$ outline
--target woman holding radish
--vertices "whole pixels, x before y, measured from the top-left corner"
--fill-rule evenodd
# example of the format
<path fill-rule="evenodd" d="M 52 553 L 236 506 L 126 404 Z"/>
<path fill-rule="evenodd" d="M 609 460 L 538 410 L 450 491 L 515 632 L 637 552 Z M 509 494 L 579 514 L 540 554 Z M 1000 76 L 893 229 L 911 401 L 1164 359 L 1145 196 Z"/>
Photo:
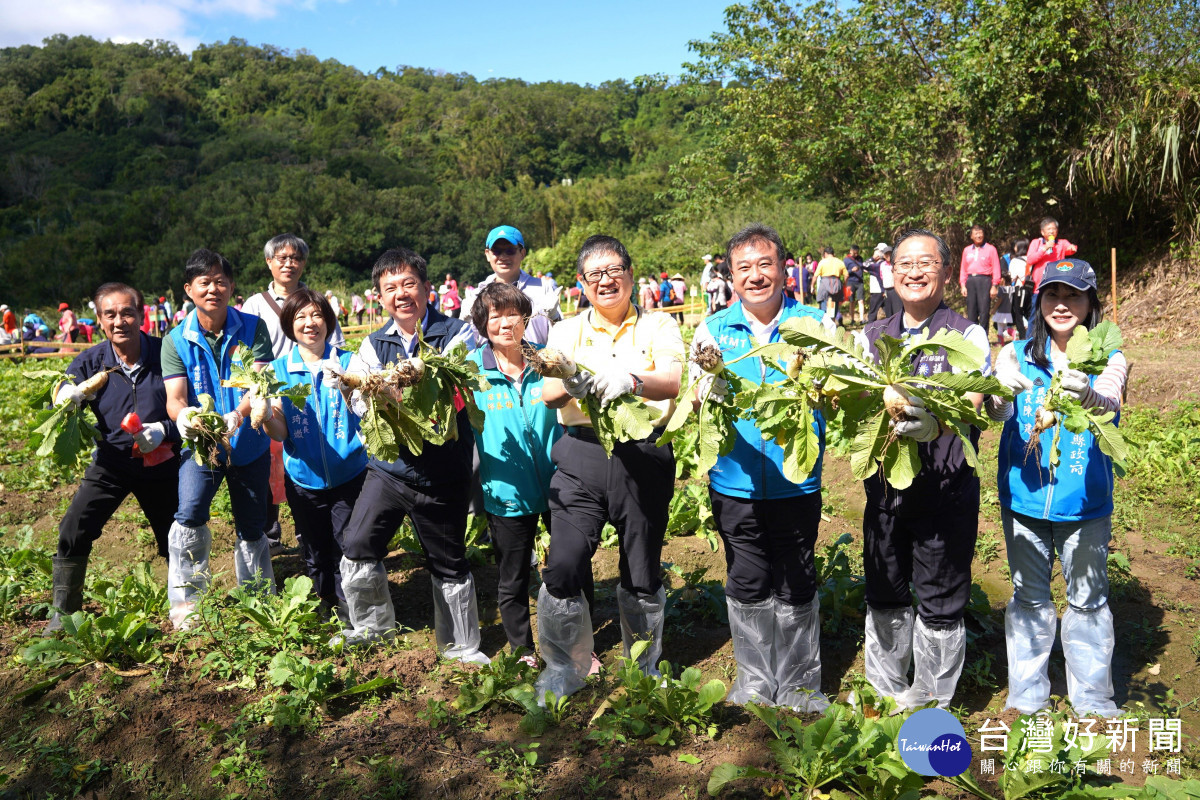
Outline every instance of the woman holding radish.
<path fill-rule="evenodd" d="M 271 364 L 278 380 L 289 386 L 308 386 L 312 390 L 302 409 L 286 397 L 274 400 L 275 412 L 264 424 L 269 437 L 284 444 L 285 491 L 310 577 L 327 613 L 337 608 L 344 618 L 346 602 L 341 584 L 340 563 L 342 556 L 341 539 L 366 476 L 367 455 L 359 431 L 359 418 L 351 412 L 340 389 L 340 375 L 350 368 L 354 355 L 328 343 L 338 324 L 332 307 L 321 294 L 303 286 L 291 292 L 281 309 L 279 320 L 284 334 L 297 345 Z"/>
<path fill-rule="evenodd" d="M 1009 666 L 1009 707 L 1031 715 L 1048 705 L 1050 689 L 1047 667 L 1055 637 L 1056 614 L 1050 583 L 1056 553 L 1067 585 L 1067 604 L 1061 629 L 1069 698 L 1076 713 L 1116 716 L 1122 712 L 1114 703 L 1111 663 L 1115 643 L 1112 613 L 1108 605 L 1107 560 L 1111 535 L 1113 465 L 1089 429 L 1081 433 L 1049 429 L 1062 420 L 1043 408 L 1052 394 L 1059 393 L 1092 414 L 1119 413 L 1127 374 L 1126 360 L 1118 349 L 1107 354 L 1107 366 L 1093 378 L 1068 364 L 1068 344 L 1078 325 L 1092 331 L 1103 315 L 1094 271 L 1087 262 L 1072 258 L 1047 264 L 1040 285 L 1028 339 L 1006 345 L 997 358 L 996 378 L 1018 396 L 1013 403 L 990 396 L 987 406 L 989 417 L 1005 421 L 1001 439 L 998 473 L 1002 520 L 1015 593 L 1006 610 L 1006 632 Z M 1061 462 L 1050 467 L 1055 436 L 1061 436 Z"/>

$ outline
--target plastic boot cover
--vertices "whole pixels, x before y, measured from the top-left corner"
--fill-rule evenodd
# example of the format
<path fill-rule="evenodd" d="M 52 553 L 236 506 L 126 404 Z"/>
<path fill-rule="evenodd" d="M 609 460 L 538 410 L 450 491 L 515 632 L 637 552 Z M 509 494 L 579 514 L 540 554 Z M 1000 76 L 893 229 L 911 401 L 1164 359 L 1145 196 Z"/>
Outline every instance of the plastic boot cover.
<path fill-rule="evenodd" d="M 1113 617 L 1108 604 L 1094 611 L 1079 611 L 1069 606 L 1063 615 L 1061 636 L 1066 663 L 1067 682 L 1069 699 L 1077 715 L 1098 714 L 1107 718 L 1118 717 L 1124 713 L 1112 700 L 1114 692 L 1111 664 L 1115 643 Z"/>
<path fill-rule="evenodd" d="M 82 609 L 82 593 L 88 560 L 88 556 L 62 557 L 55 556 L 53 560 L 52 581 L 52 592 L 53 606 L 63 613 L 71 614 Z M 62 627 L 59 612 L 55 611 L 42 635 L 48 636 Z"/>
<path fill-rule="evenodd" d="M 258 590 L 265 589 L 268 594 L 275 594 L 275 583 L 272 563 L 270 556 L 270 541 L 265 535 L 254 541 L 236 540 L 234 548 L 234 559 L 235 575 L 239 586 Z"/>
<path fill-rule="evenodd" d="M 206 525 L 193 528 L 184 526 L 177 522 L 173 522 L 168 535 L 168 597 L 171 605 L 170 618 L 175 628 L 182 629 L 187 627 L 186 620 L 201 596 L 208 588 L 210 578 L 209 567 L 209 558 L 211 547 L 211 533 Z"/>
<path fill-rule="evenodd" d="M 880 695 L 899 700 L 909 689 L 908 675 L 912 653 L 913 628 L 915 612 L 912 607 L 892 609 L 877 609 L 868 605 L 866 614 L 864 656 L 866 679 Z"/>
<path fill-rule="evenodd" d="M 480 630 L 474 580 L 469 574 L 464 581 L 456 583 L 447 582 L 431 576 L 433 585 L 435 638 L 440 652 L 445 658 L 484 665 L 490 664 L 490 659 L 480 651 Z"/>
<path fill-rule="evenodd" d="M 737 675 L 726 697 L 726 702 L 736 704 L 756 703 L 774 705 L 776 691 L 774 667 L 775 615 L 775 598 L 757 602 L 742 602 L 726 596 L 734 655 L 737 663 Z"/>
<path fill-rule="evenodd" d="M 903 704 L 909 708 L 918 708 L 936 699 L 939 708 L 948 709 L 965 661 L 965 623 L 961 620 L 947 628 L 931 628 L 918 616 L 914 628 L 913 650 L 914 666 L 914 675 L 912 688 L 904 698 Z"/>
<path fill-rule="evenodd" d="M 567 696 L 577 691 L 584 685 L 591 666 L 594 643 L 589 606 L 582 594 L 577 598 L 561 599 L 554 597 L 543 583 L 539 591 L 537 606 L 538 641 L 545 668 L 538 677 L 535 688 L 539 705 L 544 706 L 547 691 L 558 697 Z"/>
<path fill-rule="evenodd" d="M 1013 598 L 1007 606 L 1005 616 L 1005 632 L 1007 644 L 1009 684 L 1006 708 L 1013 708 L 1024 714 L 1034 714 L 1048 705 L 1051 687 L 1048 675 L 1048 664 L 1056 633 L 1057 614 L 1053 603 L 1049 602 L 1039 607 L 1026 607 Z"/>
<path fill-rule="evenodd" d="M 381 561 L 373 560 L 354 561 L 343 556 L 340 566 L 350 625 L 349 629 L 330 640 L 330 647 L 336 647 L 339 643 L 350 646 L 371 643 L 384 639 L 392 639 L 396 634 L 396 621 L 385 568 Z"/>
<path fill-rule="evenodd" d="M 632 645 L 640 640 L 649 640 L 651 644 L 637 661 L 643 674 L 659 677 L 660 673 L 657 666 L 661 659 L 665 601 L 665 589 L 661 587 L 654 595 L 641 595 L 627 591 L 618 585 L 617 595 L 625 657 L 630 658 Z"/>
<path fill-rule="evenodd" d="M 822 713 L 829 705 L 829 701 L 821 692 L 820 625 L 820 598 L 815 595 L 810 602 L 800 606 L 790 605 L 775 597 L 775 676 L 777 688 L 775 700 L 776 705 L 789 707 L 797 711 Z"/>

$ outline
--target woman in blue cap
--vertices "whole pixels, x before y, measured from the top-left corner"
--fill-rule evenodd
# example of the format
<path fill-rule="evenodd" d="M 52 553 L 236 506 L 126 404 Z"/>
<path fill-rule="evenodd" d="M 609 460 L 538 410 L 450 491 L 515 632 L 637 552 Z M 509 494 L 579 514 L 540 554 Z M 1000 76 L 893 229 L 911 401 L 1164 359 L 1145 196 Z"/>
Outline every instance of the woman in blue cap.
<path fill-rule="evenodd" d="M 1013 403 L 990 396 L 987 405 L 989 416 L 1004 423 L 1000 446 L 998 477 L 1002 522 L 1015 592 L 1005 612 L 1010 685 L 1007 706 L 1031 715 L 1048 705 L 1050 689 L 1047 667 L 1054 639 L 1057 617 L 1050 586 L 1054 557 L 1058 556 L 1067 585 L 1067 608 L 1062 618 L 1061 638 L 1065 657 L 1069 700 L 1077 714 L 1121 715 L 1114 702 L 1111 663 L 1115 644 L 1112 612 L 1108 605 L 1107 561 L 1111 531 L 1113 476 L 1111 460 L 1103 454 L 1091 433 L 1062 433 L 1061 461 L 1051 478 L 1048 466 L 1053 430 L 1042 432 L 1039 457 L 1026 456 L 1036 412 L 1044 402 L 1052 377 L 1059 373 L 1061 390 L 1077 398 L 1089 411 L 1119 413 L 1127 374 L 1127 363 L 1121 351 L 1113 351 L 1102 375 L 1091 377 L 1068 366 L 1065 347 L 1077 325 L 1093 329 L 1103 317 L 1094 272 L 1089 263 L 1074 258 L 1048 263 L 1039 290 L 1028 338 L 1004 346 L 997 359 L 996 378 L 1017 396 Z"/>

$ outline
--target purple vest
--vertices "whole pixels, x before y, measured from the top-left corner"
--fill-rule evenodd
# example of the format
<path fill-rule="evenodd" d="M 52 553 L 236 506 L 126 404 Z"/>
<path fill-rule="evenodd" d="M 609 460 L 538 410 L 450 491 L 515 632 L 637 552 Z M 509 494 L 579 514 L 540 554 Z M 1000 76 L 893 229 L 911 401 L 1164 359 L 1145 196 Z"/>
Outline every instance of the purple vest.
<path fill-rule="evenodd" d="M 910 487 L 902 491 L 893 489 L 877 472 L 864 481 L 868 507 L 874 506 L 897 516 L 908 517 L 935 515 L 946 505 L 972 504 L 978 509 L 980 485 L 978 474 L 966 463 L 961 442 L 955 434 L 947 433 L 928 443 L 917 444 L 922 467 Z M 869 344 L 871 355 L 878 360 L 875 342 L 883 334 L 900 340 L 904 334 L 903 311 L 890 317 L 867 324 L 863 333 Z M 973 324 L 942 303 L 922 328 L 931 335 L 946 328 L 964 333 Z M 933 353 L 920 353 L 913 359 L 914 374 L 927 374 L 952 371 L 943 349 Z M 980 430 L 971 428 L 971 441 L 977 448 Z"/>

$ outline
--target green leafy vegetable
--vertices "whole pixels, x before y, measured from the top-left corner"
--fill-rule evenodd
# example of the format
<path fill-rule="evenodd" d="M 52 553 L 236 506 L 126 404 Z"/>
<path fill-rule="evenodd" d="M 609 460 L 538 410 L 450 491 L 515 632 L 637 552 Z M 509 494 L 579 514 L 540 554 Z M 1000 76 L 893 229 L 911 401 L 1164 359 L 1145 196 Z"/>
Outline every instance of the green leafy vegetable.
<path fill-rule="evenodd" d="M 36 447 L 36 456 L 49 458 L 61 470 L 69 470 L 88 454 L 96 441 L 100 440 L 100 434 L 93 423 L 94 417 L 85 404 L 77 406 L 69 401 L 53 406 L 53 396 L 58 387 L 74 377 L 54 370 L 38 370 L 23 373 L 24 377 L 42 383 L 40 389 L 30 401 L 30 406 L 36 410 L 35 427 L 30 436 L 31 443 Z M 79 388 L 87 397 L 102 388 L 108 377 L 107 370 L 79 384 Z"/>

